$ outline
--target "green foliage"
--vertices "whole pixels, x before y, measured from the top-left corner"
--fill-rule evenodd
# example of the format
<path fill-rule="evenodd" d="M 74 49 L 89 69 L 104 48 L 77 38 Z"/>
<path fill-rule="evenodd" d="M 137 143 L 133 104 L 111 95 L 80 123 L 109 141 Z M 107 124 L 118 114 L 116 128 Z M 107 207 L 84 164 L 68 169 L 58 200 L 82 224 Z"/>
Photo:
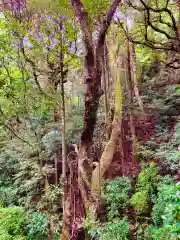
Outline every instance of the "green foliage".
<path fill-rule="evenodd" d="M 138 214 L 141 213 L 146 212 L 148 210 L 149 204 L 149 196 L 148 191 L 144 190 L 137 192 L 136 192 L 133 196 L 131 200 L 131 203 L 134 207 Z"/>
<path fill-rule="evenodd" d="M 18 196 L 17 188 L 13 186 L 14 181 L 13 179 L 16 172 L 19 167 L 17 156 L 14 153 L 14 152 L 9 149 L 4 150 L 6 151 L 1 150 L 0 159 L 0 199 L 4 206 L 16 205 L 18 202 L 19 194 Z"/>
<path fill-rule="evenodd" d="M 44 210 L 45 208 L 47 212 L 52 213 L 56 213 L 57 211 L 61 206 L 62 193 L 62 189 L 61 186 L 55 185 L 50 185 L 43 196 L 42 197 L 41 201 L 38 202 L 37 207 L 40 210 Z"/>
<path fill-rule="evenodd" d="M 138 214 L 145 212 L 147 212 L 147 211 L 150 206 L 152 202 L 153 196 L 155 193 L 157 185 L 158 177 L 156 164 L 152 163 L 147 167 L 146 166 L 138 176 L 138 179 L 136 187 L 136 191 L 134 195 L 132 196 L 131 201 L 131 202 Z"/>
<path fill-rule="evenodd" d="M 42 144 L 42 148 L 43 147 L 48 151 L 46 152 L 51 153 L 56 143 L 59 143 L 60 146 L 61 142 L 61 138 L 59 130 L 57 128 L 57 130 L 49 132 L 45 135 L 43 137 L 41 140 Z"/>
<path fill-rule="evenodd" d="M 111 219 L 118 216 L 123 212 L 128 205 L 129 203 L 129 193 L 131 189 L 131 182 L 129 178 L 127 177 L 121 177 L 114 180 L 107 181 L 106 191 L 105 195 L 105 199 L 107 204 L 108 212 L 108 217 Z"/>
<path fill-rule="evenodd" d="M 89 21 L 90 23 L 94 23 L 94 20 L 98 18 L 99 14 L 100 11 L 103 15 L 107 9 L 109 5 L 110 1 L 108 0 L 100 0 L 97 2 L 86 0 L 84 0 L 82 1 L 89 16 Z"/>
<path fill-rule="evenodd" d="M 25 213 L 23 209 L 19 207 L 15 207 L 11 208 L 0 208 L 0 239 L 7 240 L 26 240 L 26 238 L 23 233 L 23 225 L 24 221 Z"/>
<path fill-rule="evenodd" d="M 171 178 L 167 177 L 165 177 L 159 182 L 158 187 L 158 194 L 156 199 L 155 197 L 154 204 L 152 214 L 153 224 L 149 225 L 145 232 L 145 235 L 148 240 L 171 239 L 179 239 L 180 235 L 180 226 L 179 222 L 180 214 L 180 198 L 179 193 L 180 187 L 179 183 L 175 183 Z"/>
<path fill-rule="evenodd" d="M 179 154 L 179 150 L 176 146 L 180 146 L 180 123 L 177 123 L 174 130 L 174 134 L 173 136 L 168 143 L 162 143 L 156 151 L 155 156 L 159 158 L 161 157 L 163 158 L 162 167 L 168 171 L 169 170 L 172 172 L 176 172 L 178 171 L 180 167 Z M 164 132 L 162 129 L 161 134 L 161 136 Z"/>
<path fill-rule="evenodd" d="M 173 201 L 173 199 L 176 195 L 176 186 L 171 179 L 171 182 L 168 183 L 164 182 L 160 182 L 158 185 L 158 195 L 154 205 L 152 214 L 154 223 L 158 226 L 158 225 L 163 223 L 163 216 L 166 206 Z"/>
<path fill-rule="evenodd" d="M 0 189 L 0 200 L 2 204 L 2 206 L 6 207 L 9 206 L 18 205 L 18 200 L 19 196 L 17 192 L 17 188 L 12 187 L 14 186 L 9 186 L 5 185 L 7 186 L 1 186 Z"/>
<path fill-rule="evenodd" d="M 44 240 L 48 239 L 47 223 L 47 219 L 48 217 L 46 213 L 34 212 L 29 212 L 25 213 L 24 209 L 19 207 L 15 207 L 9 208 L 11 207 L 7 208 L 0 208 L 0 239 L 7 240 Z M 56 232 L 55 235 L 57 235 Z"/>
<path fill-rule="evenodd" d="M 155 55 L 154 51 L 146 47 L 141 48 L 143 47 L 141 46 L 137 46 L 136 49 L 137 59 L 139 63 L 140 63 L 142 67 L 146 67 L 146 68 L 152 65 Z"/>
<path fill-rule="evenodd" d="M 100 240 L 126 240 L 130 239 L 128 237 L 130 233 L 130 226 L 126 218 L 122 219 L 124 220 L 114 220 L 113 222 L 109 222 L 103 226 L 102 226 L 99 228 L 93 229 L 89 231 L 89 233 L 91 237 L 95 237 Z"/>
<path fill-rule="evenodd" d="M 25 230 L 27 237 L 28 240 L 44 240 L 48 239 L 46 225 L 46 214 L 41 213 L 37 212 L 34 212 L 26 214 L 25 221 Z"/>
<path fill-rule="evenodd" d="M 150 225 L 146 228 L 145 233 L 146 240 L 157 240 L 164 239 L 166 240 L 165 235 L 165 233 L 164 228 L 159 228 L 152 225 Z"/>
<path fill-rule="evenodd" d="M 180 219 L 180 195 L 179 197 L 180 189 L 180 185 L 177 183 L 172 182 L 170 183 L 163 183 L 163 182 L 158 185 L 158 194 L 157 199 L 153 208 L 152 216 L 153 218 L 154 224 L 158 226 L 161 225 L 168 231 L 168 236 L 174 235 L 175 237 L 179 236 L 180 232 L 179 217 Z"/>

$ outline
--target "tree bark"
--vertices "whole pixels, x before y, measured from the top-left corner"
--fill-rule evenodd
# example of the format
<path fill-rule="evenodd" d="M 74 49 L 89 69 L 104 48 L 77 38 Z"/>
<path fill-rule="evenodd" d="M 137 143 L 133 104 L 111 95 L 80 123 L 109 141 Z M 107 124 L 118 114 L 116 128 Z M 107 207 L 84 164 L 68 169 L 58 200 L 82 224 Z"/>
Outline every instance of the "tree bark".
<path fill-rule="evenodd" d="M 101 80 L 102 70 L 101 63 L 105 42 L 105 38 L 112 19 L 116 9 L 119 4 L 120 4 L 121 0 L 114 0 L 100 26 L 100 28 L 97 41 L 94 48 L 92 37 L 92 33 L 89 26 L 88 21 L 88 15 L 85 11 L 82 2 L 79 0 L 71 0 L 72 6 L 74 7 L 75 13 L 79 20 L 80 25 L 86 50 L 85 63 L 85 91 L 84 98 L 85 106 L 84 119 L 83 130 L 81 135 L 81 139 L 79 153 L 79 161 L 78 165 L 79 173 L 79 183 L 82 195 L 87 210 L 89 208 L 93 200 L 93 196 L 91 187 L 92 167 L 91 150 L 93 134 L 96 122 L 96 116 L 100 98 L 103 92 L 101 88 Z"/>
<path fill-rule="evenodd" d="M 84 72 L 85 74 L 84 87 L 85 85 L 84 94 L 84 109 L 83 129 L 81 135 L 81 137 L 78 154 L 78 183 L 86 214 L 92 213 L 94 204 L 93 203 L 97 204 L 98 198 L 98 194 L 93 190 L 91 185 L 93 168 L 91 154 L 91 149 L 94 129 L 96 124 L 97 111 L 99 104 L 100 98 L 103 93 L 101 86 L 102 67 L 101 64 L 106 34 L 116 9 L 121 0 L 114 0 L 102 22 L 100 26 L 99 35 L 95 44 L 92 39 L 92 34 L 89 23 L 87 14 L 81 1 L 79 0 L 71 0 L 71 3 L 75 11 L 75 14 L 79 21 L 80 26 L 86 51 Z M 62 231 L 63 240 L 68 238 L 68 233 L 67 228 Z M 79 219 L 77 224 L 82 225 L 83 223 L 83 219 Z"/>
<path fill-rule="evenodd" d="M 130 129 L 131 133 L 132 143 L 132 162 L 134 166 L 137 162 L 137 144 L 135 128 L 134 124 L 133 109 L 134 104 L 133 101 L 133 86 L 132 79 L 131 64 L 131 60 L 130 47 L 129 40 L 126 40 L 127 56 L 127 73 L 128 71 L 127 77 L 128 75 L 127 84 L 127 89 L 129 101 L 129 107 L 128 105 L 129 111 Z"/>
<path fill-rule="evenodd" d="M 104 48 L 102 60 L 103 77 L 103 82 L 104 98 L 104 103 L 105 119 L 105 123 L 107 127 L 108 123 L 108 101 L 107 86 L 108 81 L 107 80 L 108 76 L 106 75 L 108 75 L 107 70 L 107 61 L 106 56 L 107 58 L 106 53 L 106 46 L 104 46 Z"/>
<path fill-rule="evenodd" d="M 62 142 L 62 173 L 64 188 L 64 198 L 63 205 L 65 204 L 66 196 L 66 192 L 67 178 L 66 174 L 67 170 L 66 169 L 67 163 L 66 144 L 66 125 L 65 120 L 66 122 L 65 115 L 65 103 L 64 90 L 64 86 L 63 79 L 61 79 L 62 83 L 61 84 L 61 105 L 62 103 L 61 110 L 62 122 L 61 126 Z M 64 205 L 63 208 L 64 210 Z"/>
<path fill-rule="evenodd" d="M 139 88 L 137 80 L 137 76 L 136 61 L 136 56 L 134 44 L 129 42 L 130 53 L 131 57 L 131 63 L 132 61 L 131 68 L 132 70 L 131 71 L 133 84 L 134 92 L 136 99 L 141 110 L 141 113 L 144 114 L 143 104 L 140 93 L 139 92 Z"/>
<path fill-rule="evenodd" d="M 115 75 L 114 77 L 115 81 L 115 87 L 114 85 L 115 91 L 115 111 L 113 120 L 112 125 L 112 129 L 110 139 L 107 144 L 102 154 L 99 164 L 94 170 L 92 176 L 92 188 L 96 190 L 96 191 L 100 191 L 100 183 L 105 173 L 108 169 L 111 163 L 118 144 L 119 144 L 119 139 L 121 136 L 121 130 L 122 116 L 123 96 L 122 86 L 121 81 L 121 77 L 120 79 L 121 74 L 119 66 L 119 60 L 117 56 L 118 56 L 119 44 L 115 44 L 115 47 L 111 49 L 112 66 L 111 67 Z"/>

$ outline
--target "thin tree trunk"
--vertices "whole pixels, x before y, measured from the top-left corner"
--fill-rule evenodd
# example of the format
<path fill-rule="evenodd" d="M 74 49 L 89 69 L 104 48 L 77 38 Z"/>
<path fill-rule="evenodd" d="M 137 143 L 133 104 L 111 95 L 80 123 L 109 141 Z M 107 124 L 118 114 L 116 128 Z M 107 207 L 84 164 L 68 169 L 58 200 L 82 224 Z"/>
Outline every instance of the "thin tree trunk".
<path fill-rule="evenodd" d="M 137 101 L 143 115 L 144 112 L 142 100 L 139 92 L 139 88 L 137 80 L 137 76 L 136 61 L 136 56 L 134 44 L 129 42 L 130 47 L 129 45 L 131 56 L 131 63 L 132 61 L 131 67 L 132 69 L 131 70 L 133 83 L 134 93 L 137 100 Z"/>
<path fill-rule="evenodd" d="M 104 51 L 102 59 L 102 66 L 103 72 L 102 74 L 103 78 L 104 94 L 104 102 L 105 118 L 105 122 L 107 126 L 108 122 L 108 102 L 107 87 L 107 76 L 106 61 L 106 54 L 105 45 L 104 47 Z"/>
<path fill-rule="evenodd" d="M 62 117 L 62 125 L 61 129 L 62 139 L 62 174 L 64 186 L 64 196 L 66 199 L 66 183 L 67 185 L 66 168 L 67 163 L 66 154 L 67 156 L 66 151 L 66 130 L 65 113 L 65 106 L 64 89 L 64 84 L 62 79 L 61 89 L 61 93 L 62 105 L 61 109 L 62 115 L 61 113 Z M 63 203 L 64 205 L 65 200 L 65 198 Z M 63 208 L 64 210 L 64 207 Z"/>
<path fill-rule="evenodd" d="M 60 56 L 60 77 L 61 77 L 60 81 L 60 85 L 61 105 L 61 126 L 62 144 L 61 142 L 62 150 L 62 169 L 63 189 L 63 197 L 62 201 L 63 209 L 63 232 L 62 230 L 63 235 L 63 239 L 69 239 L 69 227 L 67 223 L 68 222 L 69 204 L 70 206 L 69 201 L 70 201 L 67 197 L 67 177 L 66 172 L 67 172 L 66 168 L 67 164 L 66 142 L 66 111 L 65 113 L 66 108 L 65 101 L 64 78 L 64 62 L 63 43 L 63 37 L 61 33 L 60 40 L 60 45 L 61 49 Z M 61 31 L 62 29 L 62 21 L 61 19 L 60 25 Z"/>
<path fill-rule="evenodd" d="M 57 122 L 61 119 L 60 118 L 59 112 L 56 105 L 53 110 L 53 122 Z"/>
<path fill-rule="evenodd" d="M 127 83 L 127 87 L 129 102 L 129 113 L 130 127 L 132 142 L 132 161 L 133 165 L 135 165 L 137 161 L 137 144 L 135 128 L 134 123 L 133 112 L 133 108 L 134 104 L 133 103 L 133 90 L 131 67 L 131 62 L 130 47 L 128 39 L 127 41 L 126 39 L 127 56 L 127 68 L 128 76 Z"/>
<path fill-rule="evenodd" d="M 108 58 L 108 50 L 107 43 L 105 43 L 105 66 L 106 72 L 107 86 L 108 94 L 107 92 L 108 98 L 109 100 L 111 96 L 110 93 L 111 89 L 110 76 L 110 72 Z"/>
<path fill-rule="evenodd" d="M 123 130 L 123 124 L 121 124 L 121 135 L 119 139 L 119 145 L 121 150 L 122 160 L 121 164 L 122 174 L 124 177 L 124 172 L 125 168 L 124 170 L 125 165 L 125 161 L 124 148 L 124 142 L 123 135 L 124 137 Z"/>
<path fill-rule="evenodd" d="M 107 64 L 106 47 L 106 46 L 105 44 L 102 58 L 102 78 L 103 82 L 104 98 L 104 104 L 105 120 L 105 125 L 107 130 L 106 135 L 106 139 L 109 139 L 110 137 L 110 132 L 108 127 L 109 123 L 108 112 L 109 114 L 108 98 L 108 93 L 109 93 L 107 89 L 108 83 L 108 79 Z"/>

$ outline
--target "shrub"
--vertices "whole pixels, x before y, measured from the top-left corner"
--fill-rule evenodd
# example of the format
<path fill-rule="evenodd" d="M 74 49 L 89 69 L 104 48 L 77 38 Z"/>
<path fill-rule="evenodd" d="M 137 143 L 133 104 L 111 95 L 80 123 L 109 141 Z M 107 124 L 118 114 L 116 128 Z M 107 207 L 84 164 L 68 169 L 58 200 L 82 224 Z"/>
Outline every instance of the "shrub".
<path fill-rule="evenodd" d="M 135 208 L 138 213 L 141 213 L 147 210 L 149 206 L 149 194 L 147 190 L 143 190 L 141 191 L 140 191 L 134 194 L 132 198 L 131 199 L 131 203 Z"/>
<path fill-rule="evenodd" d="M 177 182 L 177 184 L 173 183 L 175 184 L 167 185 L 160 185 L 159 187 L 159 191 L 157 200 L 154 206 L 152 215 L 155 225 L 162 224 L 165 229 L 167 229 L 167 235 L 170 239 L 171 236 L 180 237 L 180 226 L 179 222 L 180 214 L 180 195 L 179 197 L 180 190 L 180 186 Z"/>
<path fill-rule="evenodd" d="M 152 217 L 155 225 L 158 225 L 163 223 L 163 219 L 162 217 L 164 213 L 165 209 L 168 204 L 172 202 L 173 199 L 176 194 L 176 186 L 171 179 L 171 182 L 169 182 L 161 181 L 158 185 L 157 190 L 158 188 L 158 195 L 155 201 L 155 204 L 153 208 Z"/>
<path fill-rule="evenodd" d="M 128 206 L 129 202 L 129 193 L 131 189 L 131 180 L 126 177 L 122 177 L 114 180 L 107 181 L 106 191 L 105 195 L 105 199 L 107 204 L 108 212 L 108 217 L 112 219 L 113 218 L 117 216 L 119 216 L 119 214 L 123 212 L 124 209 Z"/>
<path fill-rule="evenodd" d="M 3 240 L 25 240 L 26 238 L 23 233 L 23 225 L 25 214 L 23 209 L 19 207 L 14 207 L 12 208 L 0 208 L 0 239 Z"/>
<path fill-rule="evenodd" d="M 169 138 L 171 139 L 166 143 L 161 143 L 159 147 L 156 149 L 155 156 L 156 157 L 163 159 L 162 161 L 161 161 L 163 173 L 165 171 L 174 175 L 174 174 L 178 173 L 180 168 L 179 153 L 178 146 L 180 146 L 180 124 L 178 121 L 175 126 L 173 137 Z M 162 129 L 161 134 L 163 131 Z M 166 136 L 167 138 L 167 133 Z"/>
<path fill-rule="evenodd" d="M 18 196 L 17 192 L 17 188 L 16 188 L 13 186 L 2 186 L 1 184 L 0 189 L 0 200 L 2 204 L 1 205 L 1 206 L 6 207 L 11 206 L 18 205 L 18 201 L 17 196 Z"/>
<path fill-rule="evenodd" d="M 152 218 L 154 223 L 155 224 L 150 226 L 146 229 L 146 233 L 147 239 L 153 240 L 160 239 L 179 239 L 180 237 L 180 226 L 179 222 L 180 214 L 180 207 L 179 203 L 180 199 L 179 194 L 180 186 L 178 183 L 174 183 L 173 181 L 168 179 L 168 181 L 161 181 L 158 185 L 158 195 L 155 201 L 155 202 L 152 213 Z"/>
<path fill-rule="evenodd" d="M 143 171 L 138 175 L 138 179 L 137 183 L 136 190 L 135 194 L 132 196 L 131 201 L 132 204 L 137 212 L 138 213 L 148 212 L 147 211 L 152 202 L 153 196 L 155 193 L 157 185 L 158 177 L 156 165 L 153 163 L 152 163 L 147 167 L 145 167 Z"/>
<path fill-rule="evenodd" d="M 145 230 L 145 239 L 148 240 L 156 240 L 165 239 L 164 237 L 163 239 L 165 232 L 164 234 L 164 230 L 163 228 L 159 228 L 152 225 L 149 225 Z"/>
<path fill-rule="evenodd" d="M 42 213 L 37 212 L 27 213 L 25 220 L 25 229 L 27 237 L 28 240 L 46 240 L 48 237 L 46 231 L 46 215 Z"/>
<path fill-rule="evenodd" d="M 99 228 L 90 230 L 89 233 L 92 236 L 90 237 L 95 237 L 100 240 L 126 240 L 130 239 L 128 237 L 130 233 L 130 226 L 126 219 L 125 218 L 122 220 L 114 220 L 113 222 L 109 222 Z"/>

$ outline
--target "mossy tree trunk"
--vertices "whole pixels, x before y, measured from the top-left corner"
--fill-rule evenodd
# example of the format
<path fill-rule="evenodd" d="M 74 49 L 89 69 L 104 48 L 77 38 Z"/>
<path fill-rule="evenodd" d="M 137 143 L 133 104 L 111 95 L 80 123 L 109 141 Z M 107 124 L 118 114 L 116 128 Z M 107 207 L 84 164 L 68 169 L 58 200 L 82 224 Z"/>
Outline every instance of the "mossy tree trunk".
<path fill-rule="evenodd" d="M 114 46 L 109 49 L 110 53 L 111 69 L 114 74 L 114 78 L 115 100 L 115 107 L 114 116 L 112 124 L 112 129 L 111 133 L 110 138 L 104 150 L 100 159 L 99 163 L 94 170 L 92 176 L 92 188 L 96 190 L 98 193 L 100 190 L 100 184 L 106 171 L 107 171 L 111 163 L 118 144 L 119 144 L 119 140 L 121 137 L 121 129 L 122 117 L 123 95 L 121 79 L 120 65 L 121 61 L 118 57 L 119 49 L 119 43 L 114 41 L 113 45 Z"/>

